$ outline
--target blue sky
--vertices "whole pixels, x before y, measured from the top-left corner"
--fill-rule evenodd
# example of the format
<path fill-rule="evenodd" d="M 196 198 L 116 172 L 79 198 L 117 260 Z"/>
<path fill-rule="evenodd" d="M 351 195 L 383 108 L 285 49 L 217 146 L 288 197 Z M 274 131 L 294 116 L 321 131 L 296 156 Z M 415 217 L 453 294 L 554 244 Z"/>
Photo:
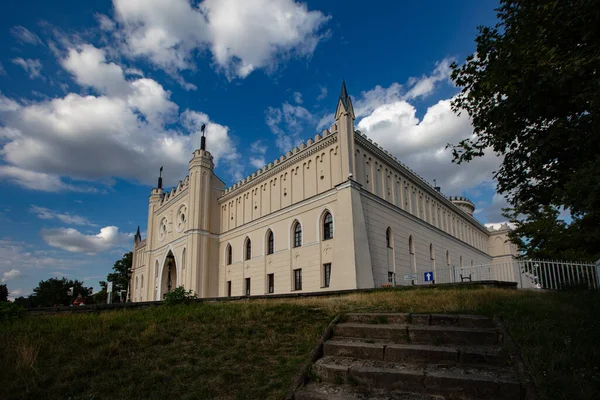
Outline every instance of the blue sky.
<path fill-rule="evenodd" d="M 199 126 L 207 124 L 208 147 L 217 161 L 216 173 L 228 184 L 233 184 L 299 143 L 332 124 L 342 78 L 346 81 L 357 115 L 356 126 L 425 178 L 436 179 L 446 195 L 466 195 L 477 204 L 477 217 L 484 223 L 499 223 L 503 199 L 495 193 L 492 175 L 500 160 L 491 154 L 467 166 L 452 165 L 445 143 L 455 143 L 472 133 L 468 117 L 453 115 L 448 102 L 458 92 L 449 79 L 449 64 L 473 53 L 477 25 L 494 25 L 496 1 L 483 0 L 394 2 L 261 0 L 111 0 L 55 2 L 24 0 L 0 5 L 0 274 L 13 296 L 29 294 L 39 281 L 53 276 L 77 278 L 94 287 L 109 273 L 115 260 L 132 247 L 132 237 L 139 224 L 144 232 L 147 219 L 147 197 L 162 164 L 168 187 L 186 176 L 187 161 L 199 142 Z"/>

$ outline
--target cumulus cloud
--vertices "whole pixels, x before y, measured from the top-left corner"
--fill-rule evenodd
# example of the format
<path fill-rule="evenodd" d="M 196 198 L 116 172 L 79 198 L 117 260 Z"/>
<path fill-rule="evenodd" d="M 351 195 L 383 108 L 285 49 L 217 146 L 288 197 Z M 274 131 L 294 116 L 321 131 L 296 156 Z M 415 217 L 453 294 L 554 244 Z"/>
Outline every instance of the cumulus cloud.
<path fill-rule="evenodd" d="M 71 252 L 84 253 L 95 253 L 107 251 L 117 248 L 127 247 L 133 237 L 133 233 L 120 233 L 118 227 L 114 226 L 108 226 L 100 229 L 99 233 L 95 235 L 89 235 L 82 233 L 75 229 L 71 228 L 45 229 L 41 232 L 43 238 L 46 243 L 51 246 Z"/>
<path fill-rule="evenodd" d="M 9 280 L 15 279 L 21 276 L 21 271 L 14 268 L 13 268 L 8 271 L 2 273 L 2 278 L 1 280 L 3 283 L 8 281 Z"/>
<path fill-rule="evenodd" d="M 30 208 L 30 212 L 31 212 L 41 219 L 47 220 L 51 220 L 55 219 L 67 224 L 76 225 L 81 225 L 96 226 L 91 222 L 86 218 L 78 215 L 72 214 L 67 212 L 63 213 L 51 210 L 47 208 L 32 205 Z"/>
<path fill-rule="evenodd" d="M 37 45 L 42 43 L 41 39 L 34 33 L 22 26 L 15 26 L 10 29 L 11 34 L 21 43 L 26 43 L 34 45 Z"/>
<path fill-rule="evenodd" d="M 12 60 L 13 63 L 21 67 L 28 74 L 30 79 L 43 78 L 41 74 L 41 69 L 44 67 L 38 59 L 24 59 L 19 57 Z"/>
<path fill-rule="evenodd" d="M 70 93 L 63 97 L 22 105 L 0 95 L 0 121 L 4 126 L 0 133 L 5 139 L 0 155 L 8 165 L 0 166 L 0 178 L 16 182 L 24 187 L 46 191 L 74 190 L 79 191 L 90 191 L 95 189 L 66 182 L 63 177 L 73 180 L 109 180 L 114 177 L 153 183 L 158 169 L 162 164 L 165 168 L 165 180 L 173 182 L 185 176 L 191 152 L 199 145 L 199 123 L 206 123 L 210 146 L 216 164 L 225 163 L 232 176 L 239 180 L 243 168 L 227 127 L 212 122 L 206 114 L 188 110 L 180 115 L 177 105 L 170 100 L 171 93 L 154 80 L 147 78 L 126 79 L 121 66 L 107 60 L 105 51 L 90 45 L 82 45 L 68 50 L 61 63 L 79 85 L 96 91 L 98 95 L 84 95 Z"/>
<path fill-rule="evenodd" d="M 269 107 L 266 111 L 266 123 L 269 127 L 272 133 L 276 135 L 276 146 L 280 151 L 285 152 L 290 150 L 302 141 L 302 134 L 308 125 L 314 124 L 314 116 L 304 107 L 298 105 L 294 106 L 286 102 L 279 108 Z"/>
<path fill-rule="evenodd" d="M 253 155 L 250 158 L 250 163 L 254 168 L 258 169 L 264 167 L 266 163 L 265 159 L 265 155 L 267 150 L 267 146 L 262 144 L 262 140 L 257 140 L 251 144 L 250 150 Z"/>
<path fill-rule="evenodd" d="M 309 11 L 306 5 L 292 0 L 206 0 L 196 5 L 188 0 L 113 0 L 116 35 L 121 41 L 123 52 L 134 57 L 143 57 L 169 73 L 194 68 L 193 59 L 196 52 L 210 51 L 217 66 L 231 76 L 244 78 L 257 68 L 273 67 L 279 60 L 292 56 L 310 56 L 321 39 L 328 34 L 321 29 L 330 18 L 319 11 Z M 112 29 L 106 19 L 100 18 L 102 29 Z"/>

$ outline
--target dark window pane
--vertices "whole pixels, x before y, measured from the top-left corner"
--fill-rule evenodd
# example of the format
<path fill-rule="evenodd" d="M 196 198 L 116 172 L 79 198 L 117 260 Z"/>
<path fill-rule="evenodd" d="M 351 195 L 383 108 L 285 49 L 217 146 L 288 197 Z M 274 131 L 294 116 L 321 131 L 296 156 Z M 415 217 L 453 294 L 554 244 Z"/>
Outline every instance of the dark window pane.
<path fill-rule="evenodd" d="M 268 235 L 268 243 L 267 254 L 273 254 L 274 252 L 274 237 L 273 232 L 270 231 Z"/>
<path fill-rule="evenodd" d="M 295 290 L 301 290 L 302 288 L 302 280 L 301 269 L 298 269 L 294 270 L 295 279 L 295 283 L 294 286 Z"/>
<path fill-rule="evenodd" d="M 333 237 L 333 222 L 332 217 L 330 213 L 326 213 L 324 220 L 323 232 L 324 240 L 332 239 Z"/>
<path fill-rule="evenodd" d="M 232 263 L 232 249 L 231 245 L 228 245 L 227 250 L 227 265 L 231 265 Z"/>
<path fill-rule="evenodd" d="M 251 240 L 249 239 L 247 239 L 246 244 L 246 255 L 245 259 L 248 260 L 252 259 L 251 258 Z"/>
<path fill-rule="evenodd" d="M 274 274 L 268 274 L 268 293 L 274 293 Z"/>
<path fill-rule="evenodd" d="M 228 281 L 227 284 L 227 296 L 230 297 L 231 297 L 231 281 Z"/>
<path fill-rule="evenodd" d="M 300 224 L 301 223 L 296 223 L 294 230 L 294 247 L 300 247 L 302 244 L 302 228 Z"/>
<path fill-rule="evenodd" d="M 331 263 L 326 263 L 328 264 L 324 264 L 324 287 L 329 287 L 330 285 Z"/>
<path fill-rule="evenodd" d="M 251 290 L 251 280 L 250 278 L 246 278 L 245 280 L 246 284 L 246 296 L 250 296 Z"/>

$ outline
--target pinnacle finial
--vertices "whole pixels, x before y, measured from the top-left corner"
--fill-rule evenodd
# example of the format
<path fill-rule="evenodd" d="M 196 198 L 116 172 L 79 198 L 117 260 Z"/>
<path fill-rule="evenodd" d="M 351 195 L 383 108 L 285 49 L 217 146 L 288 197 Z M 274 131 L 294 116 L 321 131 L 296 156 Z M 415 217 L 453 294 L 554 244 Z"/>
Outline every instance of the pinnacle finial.
<path fill-rule="evenodd" d="M 134 237 L 134 242 L 137 242 L 141 240 L 141 236 L 139 224 L 137 230 L 137 231 Z"/>
<path fill-rule="evenodd" d="M 345 82 L 345 81 L 343 78 L 342 85 L 340 95 L 340 99 L 345 108 L 348 109 L 349 102 L 349 98 Z"/>

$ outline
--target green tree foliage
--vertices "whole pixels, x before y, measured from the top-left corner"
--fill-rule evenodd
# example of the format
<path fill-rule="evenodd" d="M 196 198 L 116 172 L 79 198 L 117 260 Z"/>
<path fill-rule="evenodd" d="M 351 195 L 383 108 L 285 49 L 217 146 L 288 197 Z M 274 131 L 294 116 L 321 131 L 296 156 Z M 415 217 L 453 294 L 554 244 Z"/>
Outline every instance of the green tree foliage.
<path fill-rule="evenodd" d="M 198 297 L 190 290 L 186 291 L 183 286 L 178 286 L 178 287 L 169 292 L 165 293 L 163 304 L 169 306 L 186 303 Z"/>
<path fill-rule="evenodd" d="M 6 284 L 0 284 L 0 302 L 7 302 L 8 300 L 8 289 Z"/>
<path fill-rule="evenodd" d="M 128 289 L 129 281 L 131 274 L 133 252 L 128 252 L 123 255 L 122 259 L 116 261 L 113 267 L 113 272 L 107 275 L 107 281 L 112 282 L 113 284 L 113 291 L 126 290 Z"/>
<path fill-rule="evenodd" d="M 600 255 L 600 125 L 599 121 L 600 89 L 600 8 L 597 0 L 501 0 L 498 12 L 499 23 L 494 27 L 480 26 L 476 40 L 476 52 L 462 65 L 453 64 L 452 80 L 462 89 L 452 103 L 455 113 L 466 111 L 472 120 L 475 136 L 452 146 L 454 161 L 458 163 L 467 162 L 489 150 L 503 156 L 503 162 L 495 174 L 498 192 L 504 194 L 510 206 L 503 212 L 517 227 L 510 238 L 530 257 L 548 257 L 597 259 Z M 573 221 L 568 225 L 558 218 L 561 209 L 570 211 Z"/>
<path fill-rule="evenodd" d="M 75 298 L 79 295 L 83 297 L 88 296 L 88 288 L 83 286 L 83 282 L 76 280 L 69 280 L 63 277 L 62 279 L 52 278 L 45 281 L 40 281 L 38 286 L 34 290 L 35 296 L 33 300 L 33 305 L 41 307 L 50 307 L 55 305 L 66 306 L 70 305 Z M 73 295 L 68 294 L 70 288 L 73 288 Z"/>

